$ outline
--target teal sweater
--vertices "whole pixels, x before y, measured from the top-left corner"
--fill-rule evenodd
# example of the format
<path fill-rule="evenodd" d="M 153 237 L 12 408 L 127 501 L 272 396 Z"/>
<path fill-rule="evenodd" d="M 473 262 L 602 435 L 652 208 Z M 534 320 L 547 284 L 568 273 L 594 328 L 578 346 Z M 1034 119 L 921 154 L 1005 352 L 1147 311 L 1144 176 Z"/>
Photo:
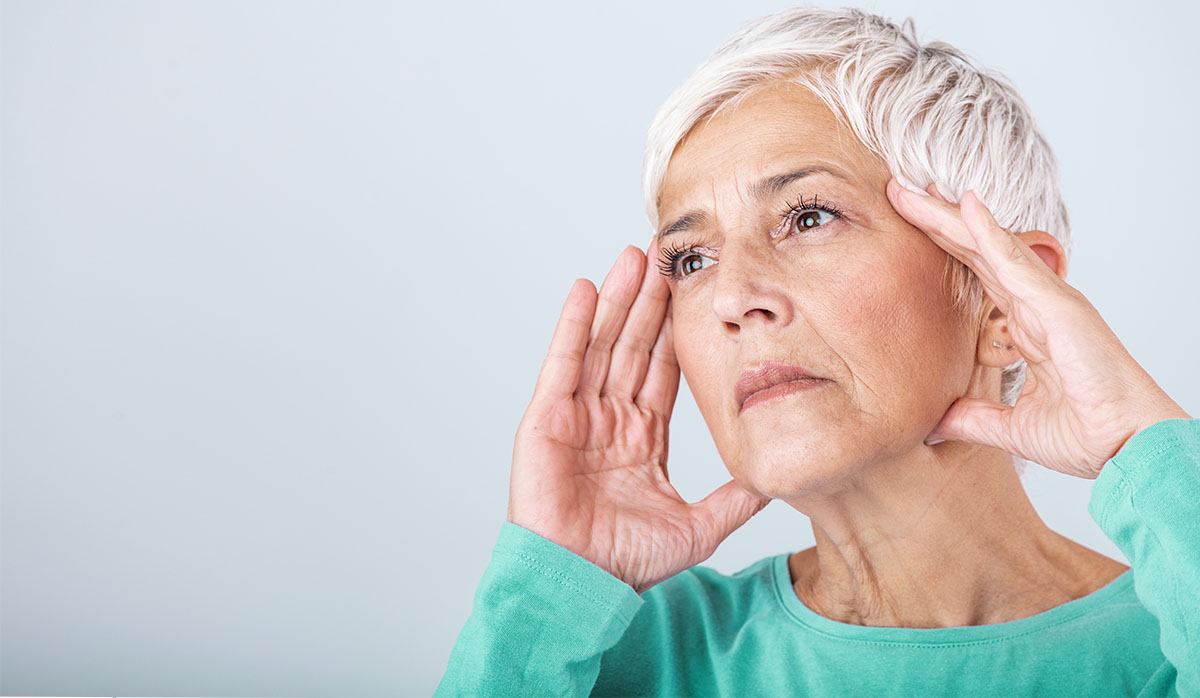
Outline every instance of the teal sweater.
<path fill-rule="evenodd" d="M 1169 419 L 1139 432 L 1106 464 L 1093 485 L 1088 511 L 1128 558 L 1132 568 L 1098 591 L 1033 616 L 999 624 L 928 629 L 857 626 L 830 620 L 808 609 L 792 591 L 786 553 L 766 558 L 731 576 L 697 565 L 640 594 L 585 559 L 521 527 L 505 522 L 475 597 L 474 608 L 451 653 L 448 668 L 434 695 L 584 696 L 943 695 L 1200 696 L 1200 420 Z"/>

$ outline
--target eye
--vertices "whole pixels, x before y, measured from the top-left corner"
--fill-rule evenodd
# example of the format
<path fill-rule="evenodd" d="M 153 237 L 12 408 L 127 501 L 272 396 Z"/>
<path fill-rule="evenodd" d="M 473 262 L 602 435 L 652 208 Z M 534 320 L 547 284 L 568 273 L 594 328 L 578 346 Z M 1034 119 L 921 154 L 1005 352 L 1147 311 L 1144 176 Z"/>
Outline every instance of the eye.
<path fill-rule="evenodd" d="M 681 276 L 686 276 L 709 266 L 714 260 L 704 255 L 693 252 L 682 257 L 679 264 Z M 710 264 L 705 264 L 702 260 L 708 260 Z"/>
<path fill-rule="evenodd" d="M 833 215 L 827 211 L 819 209 L 809 209 L 797 213 L 795 217 L 794 229 L 799 232 L 810 230 L 826 223 L 833 219 Z"/>
<path fill-rule="evenodd" d="M 674 246 L 660 250 L 661 257 L 658 265 L 662 274 L 670 279 L 678 280 L 691 275 L 715 264 L 716 260 L 709 254 L 703 253 L 716 253 L 711 248 L 686 245 L 681 246 Z"/>
<path fill-rule="evenodd" d="M 806 202 L 803 198 L 791 204 L 782 212 L 780 224 L 772 236 L 777 238 L 793 233 L 804 234 L 822 227 L 837 219 L 843 217 L 841 211 L 831 203 L 815 196 Z"/>

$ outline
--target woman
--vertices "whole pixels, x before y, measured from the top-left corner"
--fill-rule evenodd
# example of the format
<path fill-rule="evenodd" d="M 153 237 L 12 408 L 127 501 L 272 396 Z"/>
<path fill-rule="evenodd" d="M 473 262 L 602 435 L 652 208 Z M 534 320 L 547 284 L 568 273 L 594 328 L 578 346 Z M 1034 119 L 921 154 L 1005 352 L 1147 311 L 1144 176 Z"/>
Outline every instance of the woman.
<path fill-rule="evenodd" d="M 1065 281 L 1069 235 L 1052 155 L 1013 88 L 943 44 L 920 47 L 911 32 L 866 13 L 802 8 L 762 18 L 725 43 L 663 107 L 648 135 L 645 190 L 656 237 L 646 252 L 627 247 L 597 292 L 585 279 L 571 287 L 515 444 L 508 517 L 437 694 L 586 695 L 1199 694 L 1200 679 L 1200 426 L 1136 363 L 1088 301 Z M 1025 496 L 1013 456 L 1095 482 L 1089 511 L 1133 563 L 1133 570 L 1047 529 Z M 684 502 L 667 480 L 667 430 L 681 370 L 733 479 L 697 504 Z M 731 577 L 699 566 L 727 536 L 776 498 L 811 518 L 816 547 L 766 559 Z"/>

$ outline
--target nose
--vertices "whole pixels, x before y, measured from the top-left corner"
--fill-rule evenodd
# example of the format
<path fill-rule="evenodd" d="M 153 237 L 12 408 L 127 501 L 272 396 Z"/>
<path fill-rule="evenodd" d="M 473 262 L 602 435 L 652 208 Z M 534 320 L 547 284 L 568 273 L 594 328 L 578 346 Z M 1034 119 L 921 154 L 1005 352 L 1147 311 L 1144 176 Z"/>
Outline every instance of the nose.
<path fill-rule="evenodd" d="M 754 245 L 744 243 L 724 246 L 719 262 L 713 269 L 715 275 L 712 300 L 713 309 L 729 334 L 736 337 L 743 329 L 757 323 L 766 326 L 785 326 L 791 322 L 794 311 L 783 275 L 787 270 L 780 269 L 772 256 L 777 253 L 772 248 L 756 249 Z"/>

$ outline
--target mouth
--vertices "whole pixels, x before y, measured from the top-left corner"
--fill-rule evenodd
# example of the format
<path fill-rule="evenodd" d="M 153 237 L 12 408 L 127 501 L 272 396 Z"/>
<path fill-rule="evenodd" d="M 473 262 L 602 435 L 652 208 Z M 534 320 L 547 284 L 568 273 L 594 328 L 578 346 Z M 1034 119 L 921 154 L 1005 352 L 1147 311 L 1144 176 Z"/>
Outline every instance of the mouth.
<path fill-rule="evenodd" d="M 814 374 L 803 367 L 778 361 L 767 361 L 756 369 L 747 369 L 742 372 L 735 386 L 735 401 L 740 412 L 754 405 L 780 400 L 789 395 L 817 387 L 829 381 Z"/>

